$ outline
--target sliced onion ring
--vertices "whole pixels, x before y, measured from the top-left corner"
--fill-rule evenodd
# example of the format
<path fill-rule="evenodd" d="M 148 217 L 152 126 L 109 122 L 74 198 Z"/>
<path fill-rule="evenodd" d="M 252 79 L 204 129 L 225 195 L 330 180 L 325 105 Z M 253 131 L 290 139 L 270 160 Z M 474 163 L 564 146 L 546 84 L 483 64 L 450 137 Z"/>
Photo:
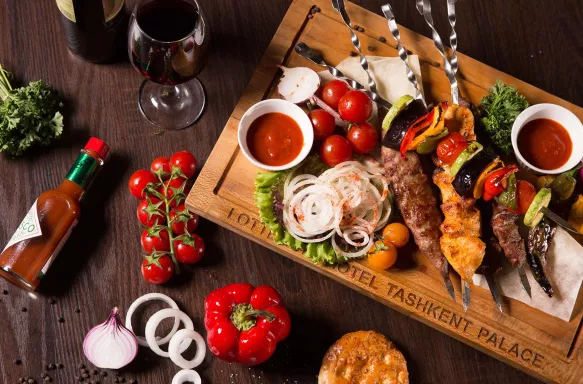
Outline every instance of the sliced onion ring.
<path fill-rule="evenodd" d="M 179 310 L 171 308 L 163 309 L 155 313 L 147 322 L 145 331 L 145 335 L 148 346 L 152 349 L 153 352 L 163 357 L 170 357 L 169 353 L 162 350 L 160 348 L 155 337 L 156 330 L 161 321 L 167 318 L 172 317 L 179 319 L 184 325 L 186 329 L 194 330 L 193 323 L 189 316 L 188 316 L 183 312 Z M 188 340 L 188 346 L 190 343 Z"/>
<path fill-rule="evenodd" d="M 175 301 L 166 295 L 159 293 L 151 293 L 141 296 L 132 303 L 127 312 L 125 326 L 126 328 L 135 333 L 132 327 L 132 317 L 137 308 L 142 304 L 149 301 L 159 300 L 167 303 L 172 308 L 178 310 L 179 308 Z M 177 331 L 179 327 L 180 320 L 175 317 L 173 326 L 169 334 L 163 338 L 156 337 L 156 345 L 162 345 L 168 343 L 172 337 Z M 136 335 L 137 340 L 139 345 L 147 347 L 148 343 L 144 337 Z"/>
<path fill-rule="evenodd" d="M 175 334 L 170 341 L 168 348 L 168 352 L 171 360 L 179 367 L 185 369 L 193 369 L 199 366 L 204 360 L 206 353 L 206 345 L 204 339 L 198 332 L 187 329 L 182 329 Z M 197 348 L 194 358 L 190 361 L 183 358 L 179 349 L 184 340 L 194 340 Z"/>
<path fill-rule="evenodd" d="M 174 376 L 171 384 L 182 384 L 187 382 L 191 382 L 195 384 L 202 384 L 202 381 L 199 374 L 196 371 L 192 370 L 187 370 L 185 369 L 180 371 Z"/>

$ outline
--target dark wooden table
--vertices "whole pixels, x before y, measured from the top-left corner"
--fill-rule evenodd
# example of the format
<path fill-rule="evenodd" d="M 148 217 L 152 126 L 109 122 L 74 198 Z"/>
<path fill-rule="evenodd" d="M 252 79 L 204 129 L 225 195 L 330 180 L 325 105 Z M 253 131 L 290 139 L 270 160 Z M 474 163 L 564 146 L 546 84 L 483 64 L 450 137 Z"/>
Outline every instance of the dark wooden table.
<path fill-rule="evenodd" d="M 66 128 L 62 140 L 49 149 L 36 151 L 16 160 L 0 157 L 0 196 L 4 197 L 0 228 L 0 244 L 5 244 L 35 199 L 43 190 L 57 186 L 89 136 L 97 136 L 107 141 L 112 149 L 110 159 L 84 200 L 81 221 L 34 298 L 1 280 L 0 289 L 8 289 L 8 295 L 0 295 L 0 383 L 14 383 L 20 376 L 31 375 L 39 379 L 46 363 L 64 363 L 64 369 L 49 372 L 56 383 L 74 383 L 79 373 L 78 365 L 85 362 L 81 341 L 92 326 L 104 320 L 113 305 L 125 310 L 135 298 L 151 291 L 171 295 L 194 320 L 196 328 L 202 332 L 203 300 L 211 290 L 232 282 L 273 285 L 283 294 L 293 318 L 293 332 L 268 363 L 254 369 L 226 363 L 210 356 L 198 370 L 206 383 L 316 383 L 320 362 L 328 346 L 346 332 L 370 328 L 389 336 L 406 355 L 412 383 L 532 383 L 536 380 L 484 354 L 226 230 L 203 220 L 199 231 L 207 243 L 207 254 L 202 262 L 186 271 L 182 279 L 160 288 L 147 284 L 140 275 L 141 252 L 139 242 L 140 229 L 135 216 L 136 202 L 125 186 L 133 170 L 147 168 L 153 158 L 183 149 L 191 150 L 203 164 L 289 5 L 290 0 L 200 0 L 214 36 L 208 65 L 199 78 L 206 87 L 209 105 L 202 119 L 191 128 L 158 136 L 142 117 L 137 109 L 137 90 L 143 78 L 127 62 L 105 65 L 92 65 L 68 53 L 54 0 L 3 0 L 0 4 L 0 62 L 22 82 L 43 78 L 62 94 L 66 101 Z M 545 0 L 458 0 L 458 21 L 459 49 L 466 54 L 572 102 L 582 106 L 582 10 L 580 0 L 549 1 Z M 179 369 L 169 361 L 142 349 L 137 359 L 121 375 L 144 384 L 168 383 Z M 392 1 L 399 23 L 428 36 L 428 29 L 414 7 L 414 1 Z M 445 1 L 434 1 L 434 15 L 443 37 L 448 35 Z M 364 0 L 362 6 L 379 13 L 382 0 Z M 101 383 L 113 383 L 111 374 Z"/>

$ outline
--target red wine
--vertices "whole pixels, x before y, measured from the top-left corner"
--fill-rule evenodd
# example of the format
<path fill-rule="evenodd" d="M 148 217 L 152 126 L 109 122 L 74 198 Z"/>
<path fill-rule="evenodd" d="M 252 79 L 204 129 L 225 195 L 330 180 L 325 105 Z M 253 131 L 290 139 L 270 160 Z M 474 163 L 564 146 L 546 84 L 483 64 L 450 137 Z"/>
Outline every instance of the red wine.
<path fill-rule="evenodd" d="M 133 64 L 149 80 L 162 84 L 178 84 L 188 81 L 197 75 L 204 65 L 208 40 L 206 35 L 204 22 L 193 2 L 185 0 L 155 0 L 145 4 L 138 9 L 135 16 L 135 20 L 130 27 L 130 42 Z"/>
<path fill-rule="evenodd" d="M 55 0 L 61 13 L 61 20 L 69 48 L 75 54 L 89 61 L 96 62 L 102 62 L 110 60 L 120 52 L 125 40 L 123 36 L 127 22 L 127 16 L 124 10 L 124 0 Z"/>

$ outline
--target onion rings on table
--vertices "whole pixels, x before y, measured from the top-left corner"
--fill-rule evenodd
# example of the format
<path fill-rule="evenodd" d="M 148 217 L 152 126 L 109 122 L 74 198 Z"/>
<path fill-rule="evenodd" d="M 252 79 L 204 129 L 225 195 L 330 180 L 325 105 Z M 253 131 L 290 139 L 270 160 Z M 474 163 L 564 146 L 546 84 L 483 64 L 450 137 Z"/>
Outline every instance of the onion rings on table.
<path fill-rule="evenodd" d="M 161 321 L 167 318 L 172 317 L 179 319 L 184 325 L 186 329 L 194 330 L 193 321 L 185 313 L 179 310 L 171 308 L 163 309 L 155 313 L 147 322 L 145 331 L 145 335 L 148 346 L 151 348 L 153 352 L 163 357 L 170 357 L 169 353 L 161 350 L 155 338 L 155 333 L 157 328 Z"/>
<path fill-rule="evenodd" d="M 197 331 L 186 329 L 182 329 L 175 334 L 170 341 L 168 348 L 169 355 L 172 362 L 181 368 L 186 369 L 193 369 L 199 366 L 204 360 L 206 353 L 206 345 L 202 336 Z M 195 341 L 197 349 L 194 358 L 190 361 L 183 358 L 179 349 L 182 342 L 187 340 L 191 340 Z"/>
<path fill-rule="evenodd" d="M 171 384 L 182 384 L 187 382 L 191 382 L 195 384 L 202 384 L 202 381 L 199 374 L 196 371 L 192 370 L 187 370 L 185 369 L 180 371 L 174 376 Z"/>
<path fill-rule="evenodd" d="M 296 175 L 292 172 L 288 173 L 284 182 L 283 219 L 285 227 L 294 238 L 306 243 L 320 242 L 331 238 L 332 245 L 337 254 L 350 258 L 364 256 L 374 241 L 374 232 L 382 228 L 388 221 L 391 211 L 391 196 L 387 179 L 383 174 L 383 168 L 373 159 L 368 157 L 361 161 L 347 161 L 327 170 L 318 177 L 308 174 Z M 361 248 L 354 252 L 346 251 L 337 244 L 337 236 L 350 246 Z"/>
<path fill-rule="evenodd" d="M 172 308 L 178 310 L 179 308 L 175 301 L 166 295 L 159 293 L 150 293 L 142 296 L 135 300 L 130 306 L 127 312 L 126 317 L 125 327 L 134 333 L 132 326 L 132 317 L 136 309 L 142 304 L 149 301 L 159 300 L 167 303 Z M 172 337 L 177 331 L 181 320 L 175 317 L 173 326 L 169 334 L 163 338 L 156 337 L 156 345 L 162 345 L 168 343 Z M 136 335 L 136 338 L 140 346 L 149 346 L 146 340 L 144 337 Z"/>

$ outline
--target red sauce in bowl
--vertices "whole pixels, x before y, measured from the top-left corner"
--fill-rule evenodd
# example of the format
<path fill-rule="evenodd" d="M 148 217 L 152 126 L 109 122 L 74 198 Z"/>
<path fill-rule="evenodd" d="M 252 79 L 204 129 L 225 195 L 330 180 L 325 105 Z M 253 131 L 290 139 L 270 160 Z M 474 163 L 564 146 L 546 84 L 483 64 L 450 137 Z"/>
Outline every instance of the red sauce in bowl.
<path fill-rule="evenodd" d="M 287 164 L 293 161 L 300 153 L 304 143 L 304 138 L 301 129 L 294 119 L 282 113 L 274 113 L 276 112 L 262 115 L 252 122 L 247 134 L 247 143 L 249 150 L 255 159 L 264 164 L 270 166 L 279 166 Z"/>
<path fill-rule="evenodd" d="M 530 121 L 523 127 L 518 134 L 517 140 L 518 148 L 521 154 L 527 162 L 538 168 L 546 170 L 553 170 L 559 168 L 565 164 L 571 156 L 573 144 L 570 136 L 566 129 L 556 121 L 549 119 L 542 118 Z"/>

